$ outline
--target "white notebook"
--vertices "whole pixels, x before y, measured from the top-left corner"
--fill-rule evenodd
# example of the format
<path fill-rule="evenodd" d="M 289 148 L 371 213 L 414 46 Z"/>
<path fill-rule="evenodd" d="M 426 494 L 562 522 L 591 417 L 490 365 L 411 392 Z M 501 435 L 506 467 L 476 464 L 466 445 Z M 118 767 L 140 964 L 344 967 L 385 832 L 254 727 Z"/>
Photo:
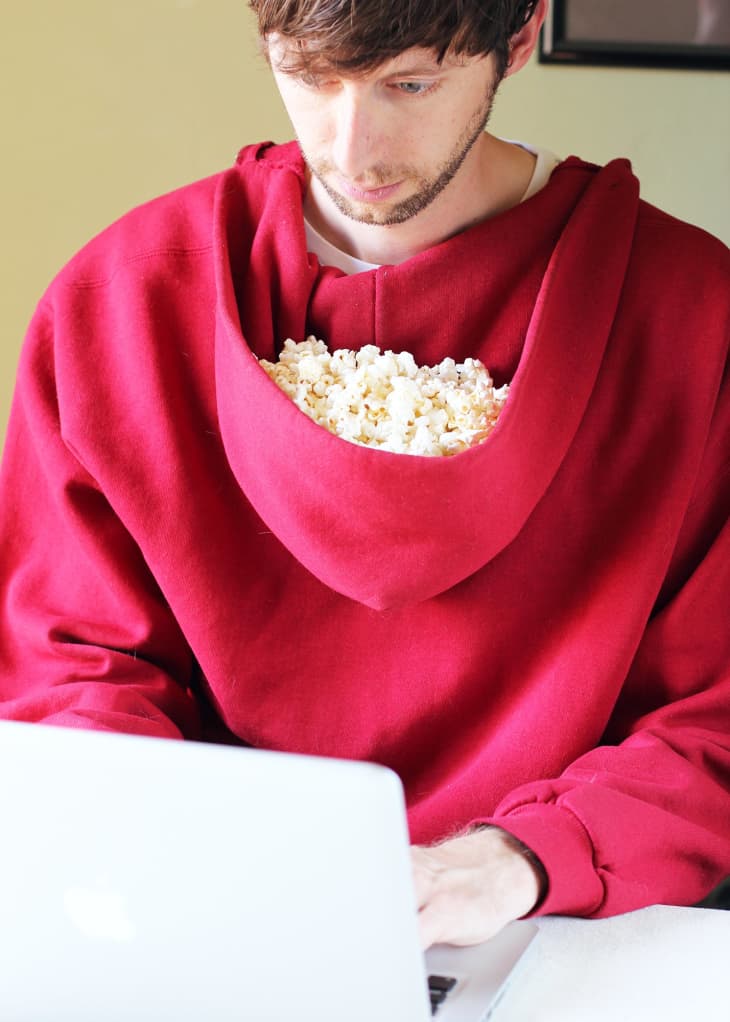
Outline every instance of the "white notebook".
<path fill-rule="evenodd" d="M 374 765 L 197 743 L 146 738 L 0 721 L 0 1017 L 6 1022 L 193 1022 L 294 1022 L 425 1022 L 432 1017 L 426 974 L 435 972 L 457 980 L 436 1012 L 437 1022 L 477 1022 L 488 1017 L 512 969 L 537 930 L 530 922 L 514 923 L 492 941 L 473 949 L 434 948 L 424 957 L 419 947 L 402 787 L 394 772 Z"/>

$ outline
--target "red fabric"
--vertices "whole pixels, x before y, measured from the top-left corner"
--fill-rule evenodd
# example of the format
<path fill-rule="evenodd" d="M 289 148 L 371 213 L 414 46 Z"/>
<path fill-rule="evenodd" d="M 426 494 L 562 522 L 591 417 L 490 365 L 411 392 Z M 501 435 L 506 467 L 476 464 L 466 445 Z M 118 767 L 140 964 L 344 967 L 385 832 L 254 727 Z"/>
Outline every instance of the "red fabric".
<path fill-rule="evenodd" d="M 430 841 L 478 820 L 499 823 L 531 847 L 545 864 L 551 885 L 541 911 L 604 915 L 659 901 L 692 903 L 730 870 L 730 470 L 730 399 L 725 371 L 728 337 L 728 254 L 720 243 L 638 201 L 636 182 L 624 160 L 600 170 L 571 157 L 555 171 L 548 186 L 529 201 L 402 264 L 348 277 L 307 255 L 301 213 L 303 170 L 297 147 L 249 147 L 233 169 L 135 210 L 88 245 L 55 280 L 35 315 L 23 355 L 3 464 L 0 683 L 2 716 L 170 736 L 225 738 L 264 747 L 371 760 L 391 765 L 404 780 L 413 840 Z M 312 332 L 337 348 L 371 343 L 412 352 L 421 364 L 476 355 L 512 390 L 498 427 L 483 446 L 444 460 L 401 456 L 350 446 L 311 423 L 268 379 L 251 354 L 273 358 L 282 340 Z"/>

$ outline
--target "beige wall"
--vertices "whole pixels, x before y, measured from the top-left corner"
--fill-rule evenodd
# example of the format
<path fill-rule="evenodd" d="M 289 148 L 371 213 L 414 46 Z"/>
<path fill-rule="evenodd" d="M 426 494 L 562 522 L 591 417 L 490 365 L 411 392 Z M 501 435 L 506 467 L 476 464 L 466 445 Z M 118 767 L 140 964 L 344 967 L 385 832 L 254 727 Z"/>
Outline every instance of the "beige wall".
<path fill-rule="evenodd" d="M 0 35 L 1 212 L 0 281 L 0 435 L 6 420 L 22 334 L 38 297 L 54 272 L 91 235 L 134 204 L 229 164 L 240 144 L 266 137 L 281 140 L 289 136 L 287 122 L 255 45 L 246 0 L 5 0 Z M 542 67 L 534 63 L 502 87 L 491 127 L 500 134 L 547 145 L 564 155 L 574 152 L 600 162 L 620 153 L 632 157 L 648 199 L 730 241 L 730 136 L 726 130 L 730 103 L 730 74 L 714 73 Z"/>

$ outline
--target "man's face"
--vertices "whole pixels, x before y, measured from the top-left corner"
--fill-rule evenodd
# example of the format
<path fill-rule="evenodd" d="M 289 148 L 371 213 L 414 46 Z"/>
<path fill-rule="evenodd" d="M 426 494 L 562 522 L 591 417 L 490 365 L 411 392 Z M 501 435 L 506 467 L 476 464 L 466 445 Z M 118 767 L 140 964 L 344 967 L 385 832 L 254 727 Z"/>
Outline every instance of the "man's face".
<path fill-rule="evenodd" d="M 311 76 L 285 72 L 287 50 L 284 40 L 270 40 L 269 51 L 274 76 L 308 164 L 314 176 L 313 188 L 320 186 L 341 213 L 352 220 L 373 225 L 401 224 L 417 215 L 445 190 L 464 164 L 486 125 L 497 83 L 493 58 L 458 58 L 447 55 L 440 65 L 430 50 L 410 49 L 365 75 L 346 77 L 332 72 Z"/>

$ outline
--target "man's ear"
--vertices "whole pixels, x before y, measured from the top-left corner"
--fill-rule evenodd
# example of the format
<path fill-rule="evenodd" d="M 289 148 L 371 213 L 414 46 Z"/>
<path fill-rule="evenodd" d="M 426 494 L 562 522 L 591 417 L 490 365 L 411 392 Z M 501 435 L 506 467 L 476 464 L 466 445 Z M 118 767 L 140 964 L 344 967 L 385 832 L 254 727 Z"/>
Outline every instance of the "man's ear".
<path fill-rule="evenodd" d="M 533 14 L 528 23 L 513 36 L 510 41 L 510 53 L 509 62 L 505 73 L 505 77 L 515 73 L 527 63 L 537 44 L 540 29 L 546 17 L 549 0 L 538 0 Z"/>

